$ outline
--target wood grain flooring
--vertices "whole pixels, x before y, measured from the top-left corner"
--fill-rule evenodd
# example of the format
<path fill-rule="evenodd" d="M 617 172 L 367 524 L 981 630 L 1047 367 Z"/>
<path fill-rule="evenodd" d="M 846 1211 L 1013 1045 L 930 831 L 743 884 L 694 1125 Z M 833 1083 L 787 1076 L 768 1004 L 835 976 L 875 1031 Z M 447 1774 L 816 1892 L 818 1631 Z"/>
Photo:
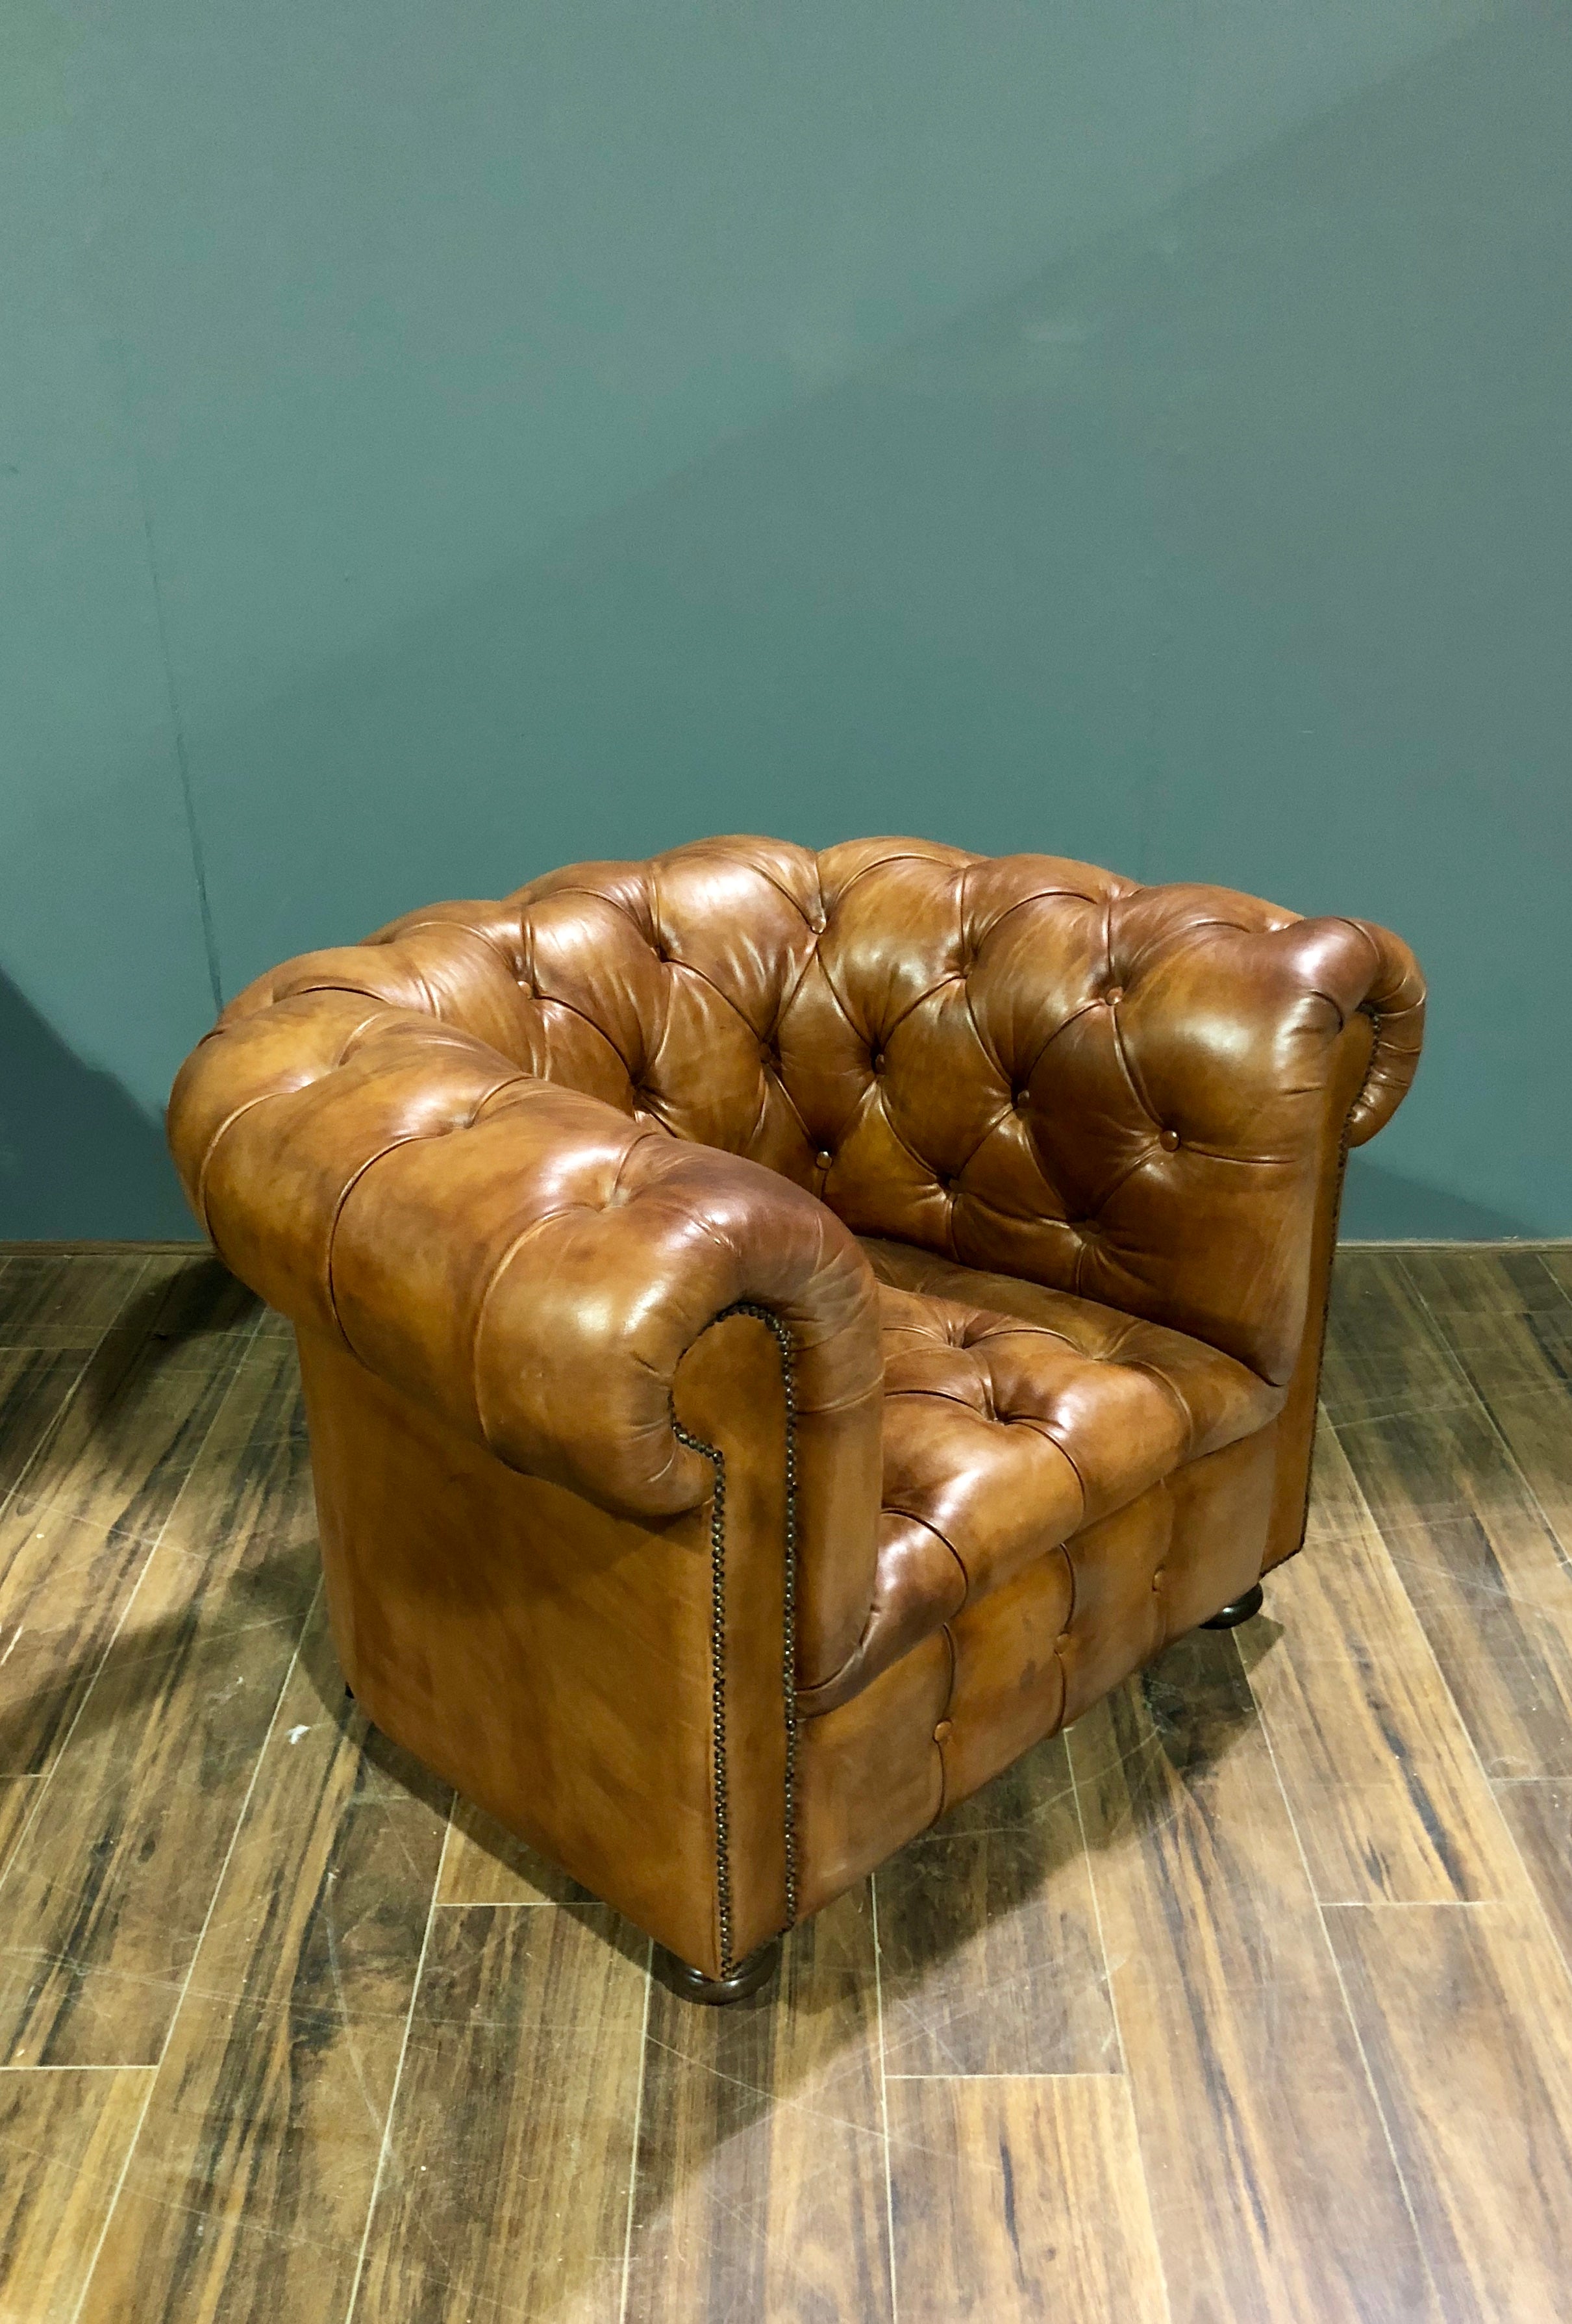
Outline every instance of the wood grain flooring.
<path fill-rule="evenodd" d="M 1109 2075 L 972 2077 L 951 2076 L 901 2080 L 891 2087 L 889 2137 L 899 2315 L 906 2324 L 1033 2324 L 1048 2318 L 1117 2317 L 1130 2324 L 1169 2324 L 1169 2307 L 1128 2087 Z"/>
<path fill-rule="evenodd" d="M 1566 1247 L 1354 1248 L 1340 1254 L 1307 1554 L 1270 1580 L 1264 1616 L 1233 1635 L 1197 1634 L 792 1937 L 778 1982 L 731 2012 L 695 2009 L 653 1974 L 647 1941 L 375 1734 L 344 1695 L 320 1603 L 308 1470 L 290 1335 L 198 1250 L 0 1250 L 0 2324 L 1550 2324 L 1572 2312 L 1572 1259 Z"/>

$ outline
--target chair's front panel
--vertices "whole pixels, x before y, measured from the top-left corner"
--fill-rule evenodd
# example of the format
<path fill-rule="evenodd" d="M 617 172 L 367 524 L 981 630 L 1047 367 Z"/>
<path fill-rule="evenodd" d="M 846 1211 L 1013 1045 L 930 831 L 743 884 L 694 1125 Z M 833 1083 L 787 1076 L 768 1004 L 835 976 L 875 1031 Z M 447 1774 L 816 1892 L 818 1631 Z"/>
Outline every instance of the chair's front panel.
<path fill-rule="evenodd" d="M 1012 1763 L 1021 1753 L 1076 1718 L 1184 1632 L 1251 1586 L 1258 1573 L 1272 1493 L 1275 1425 L 1187 1465 L 962 1610 L 847 1703 L 804 1722 L 799 1758 L 805 1909 L 815 1909 Z"/>

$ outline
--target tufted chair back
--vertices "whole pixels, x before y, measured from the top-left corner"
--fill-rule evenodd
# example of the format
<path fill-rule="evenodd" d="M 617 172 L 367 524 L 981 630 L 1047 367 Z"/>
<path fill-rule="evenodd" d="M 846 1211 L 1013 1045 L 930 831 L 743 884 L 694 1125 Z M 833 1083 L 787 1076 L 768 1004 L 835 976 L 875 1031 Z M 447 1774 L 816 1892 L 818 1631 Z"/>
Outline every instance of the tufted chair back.
<path fill-rule="evenodd" d="M 819 1196 L 849 1227 L 1086 1296 L 1192 1333 L 1283 1386 L 1304 1342 L 1313 1207 L 1326 1174 L 1325 1134 L 1370 1137 L 1399 1102 L 1417 1057 L 1422 994 L 1407 950 L 1364 922 L 1302 918 L 1231 891 L 1198 886 L 1145 888 L 1084 864 L 1042 855 L 990 859 L 919 841 L 860 840 L 817 853 L 765 838 L 704 840 L 643 863 L 586 863 L 548 874 L 502 901 L 439 905 L 393 923 L 361 947 L 308 955 L 259 981 L 225 1012 L 231 1022 L 292 995 L 342 987 L 433 1016 L 533 1074 L 603 1101 L 632 1119 L 767 1166 Z M 1347 1021 L 1367 1022 L 1364 1077 L 1349 1114 L 1328 1106 L 1328 1061 Z"/>

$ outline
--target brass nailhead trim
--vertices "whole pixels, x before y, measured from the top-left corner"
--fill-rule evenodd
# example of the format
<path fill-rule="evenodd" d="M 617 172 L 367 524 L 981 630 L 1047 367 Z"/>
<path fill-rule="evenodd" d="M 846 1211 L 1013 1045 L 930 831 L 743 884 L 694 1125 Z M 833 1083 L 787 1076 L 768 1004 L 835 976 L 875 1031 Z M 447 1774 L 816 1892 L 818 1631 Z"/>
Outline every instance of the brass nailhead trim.
<path fill-rule="evenodd" d="M 798 1897 L 795 1807 L 797 1735 L 795 1656 L 797 1551 L 795 1410 L 793 1351 L 790 1335 L 777 1315 L 755 1303 L 743 1301 L 728 1307 L 712 1319 L 716 1323 L 740 1314 L 762 1322 L 777 1340 L 781 1358 L 786 1409 L 783 1673 L 786 1732 L 784 1819 L 786 1915 L 783 1932 L 796 1923 Z M 725 1702 L 725 1469 L 723 1452 L 685 1431 L 673 1412 L 673 1430 L 679 1443 L 710 1462 L 715 1472 L 711 1528 L 712 1766 L 713 1775 L 717 1899 L 722 1977 L 734 1966 Z"/>

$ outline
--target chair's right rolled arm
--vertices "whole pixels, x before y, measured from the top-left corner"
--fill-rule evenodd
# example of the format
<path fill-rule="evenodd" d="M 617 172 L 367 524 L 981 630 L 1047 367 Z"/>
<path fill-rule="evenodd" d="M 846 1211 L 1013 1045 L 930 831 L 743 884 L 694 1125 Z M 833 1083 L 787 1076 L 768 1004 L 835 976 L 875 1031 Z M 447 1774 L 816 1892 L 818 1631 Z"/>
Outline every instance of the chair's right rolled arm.
<path fill-rule="evenodd" d="M 1370 947 L 1373 965 L 1367 984 L 1351 1007 L 1370 1019 L 1375 1037 L 1363 1085 L 1347 1119 L 1348 1144 L 1363 1145 L 1385 1126 L 1406 1094 L 1414 1078 L 1421 1051 L 1426 1006 L 1426 987 L 1416 960 L 1406 944 L 1379 925 L 1362 921 L 1347 921 Z"/>

